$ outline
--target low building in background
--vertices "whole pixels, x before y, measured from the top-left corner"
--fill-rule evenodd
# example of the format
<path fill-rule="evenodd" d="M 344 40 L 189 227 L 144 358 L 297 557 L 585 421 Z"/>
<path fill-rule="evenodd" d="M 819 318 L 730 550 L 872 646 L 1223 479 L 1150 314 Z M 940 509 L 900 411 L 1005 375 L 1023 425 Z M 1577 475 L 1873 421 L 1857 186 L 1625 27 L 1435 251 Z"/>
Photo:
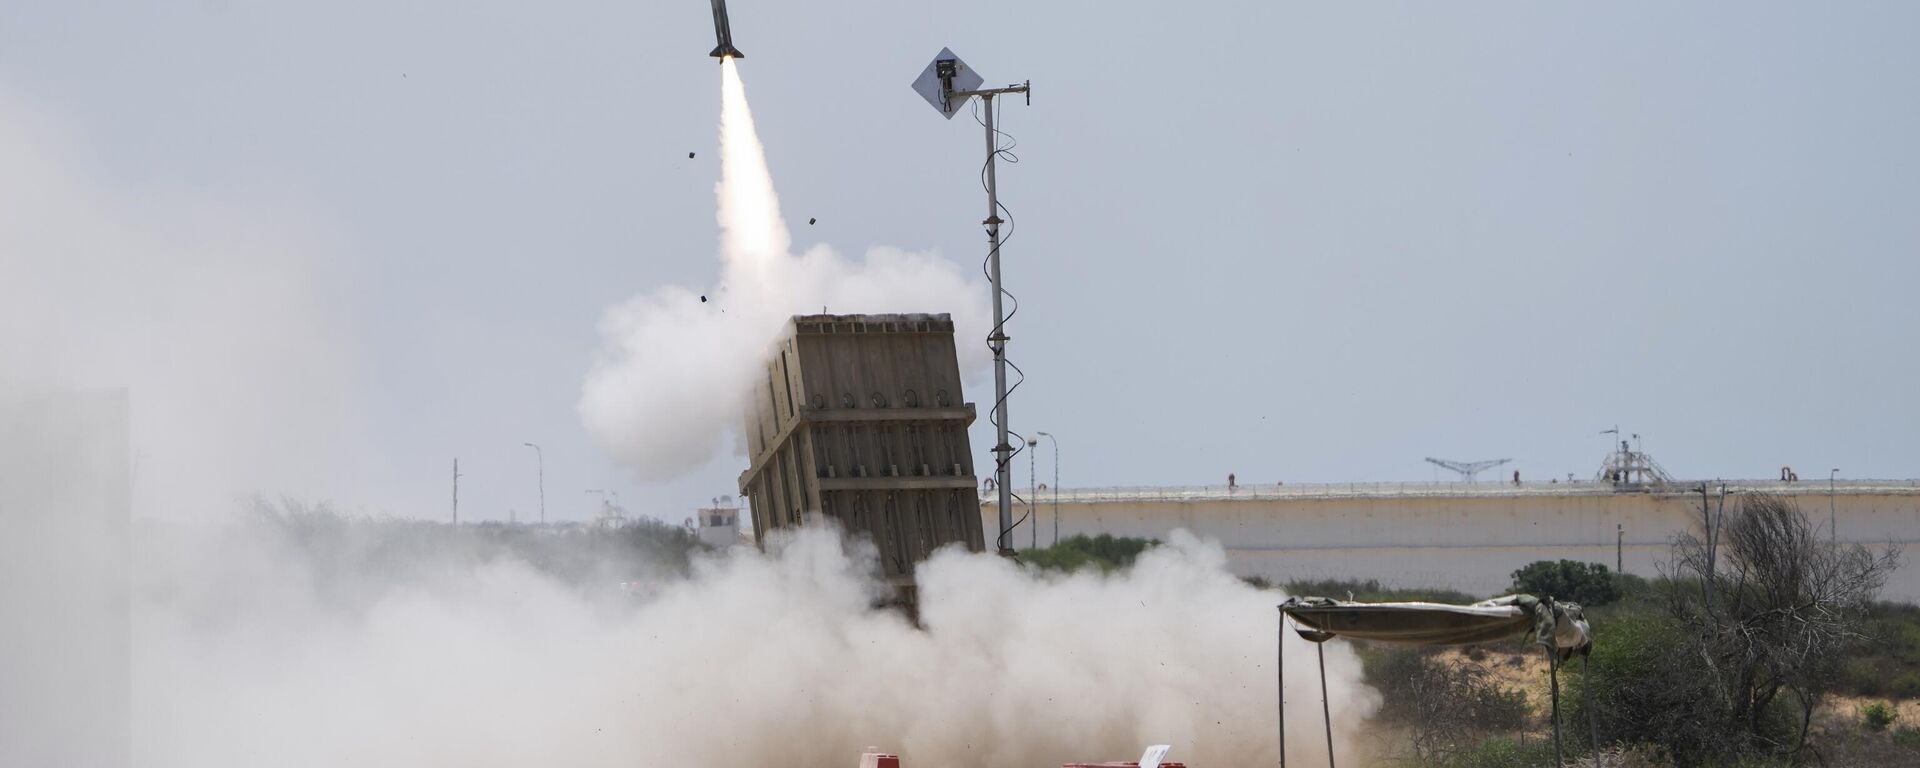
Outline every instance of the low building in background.
<path fill-rule="evenodd" d="M 724 496 L 714 499 L 710 507 L 698 509 L 690 524 L 699 542 L 707 546 L 723 549 L 741 543 L 741 532 L 739 521 L 741 510 L 731 497 Z"/>

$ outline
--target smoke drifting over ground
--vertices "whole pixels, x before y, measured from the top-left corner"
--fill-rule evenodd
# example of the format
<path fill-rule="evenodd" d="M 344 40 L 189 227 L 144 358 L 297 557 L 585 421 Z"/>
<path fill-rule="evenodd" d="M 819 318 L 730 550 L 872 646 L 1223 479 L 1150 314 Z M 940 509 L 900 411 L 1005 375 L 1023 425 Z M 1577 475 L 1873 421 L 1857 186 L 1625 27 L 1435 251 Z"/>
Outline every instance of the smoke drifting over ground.
<path fill-rule="evenodd" d="M 103 171 L 72 129 L 0 89 L 0 317 L 0 396 L 110 388 L 127 390 L 131 409 L 134 506 L 147 515 L 192 515 L 260 489 L 315 495 L 333 489 L 334 471 L 358 435 L 354 365 L 325 301 L 336 275 L 327 268 L 330 239 L 299 214 L 257 198 L 240 205 L 169 186 L 154 190 Z"/>
<path fill-rule="evenodd" d="M 983 337 L 988 327 L 987 288 L 957 264 L 935 256 L 876 247 L 860 263 L 847 260 L 822 244 L 795 256 L 734 59 L 723 61 L 722 178 L 717 186 L 722 266 L 717 285 L 707 292 L 671 286 L 611 308 L 601 320 L 602 352 L 584 384 L 577 410 L 598 444 L 645 480 L 664 480 L 711 459 L 740 427 L 742 402 L 786 317 L 800 313 L 945 312 L 954 316 L 965 368 L 984 360 L 983 346 L 970 341 Z"/>
<path fill-rule="evenodd" d="M 695 563 L 693 574 L 637 604 L 571 585 L 513 559 L 417 554 L 405 576 L 366 573 L 368 540 L 314 548 L 283 527 L 248 525 L 201 544 L 181 542 L 142 564 L 150 577 L 137 605 L 135 743 L 145 766 L 305 765 L 630 766 L 637 762 L 705 766 L 849 766 L 867 745 L 900 751 L 915 766 L 1045 766 L 1073 759 L 1122 759 L 1149 743 L 1169 742 L 1189 765 L 1271 765 L 1275 758 L 1273 667 L 1277 593 L 1251 589 L 1224 571 L 1221 550 L 1182 535 L 1118 575 L 1040 576 L 991 556 L 943 552 L 922 569 L 924 631 L 892 612 L 871 610 L 870 553 L 847 552 L 832 531 L 807 530 L 770 556 L 744 549 Z M 1297 640 L 1291 644 L 1294 759 L 1307 759 L 1320 739 L 1312 650 Z M 1374 705 L 1352 653 L 1332 643 L 1327 660 L 1336 722 L 1353 731 Z M 218 548 L 220 557 L 202 557 L 197 546 Z"/>

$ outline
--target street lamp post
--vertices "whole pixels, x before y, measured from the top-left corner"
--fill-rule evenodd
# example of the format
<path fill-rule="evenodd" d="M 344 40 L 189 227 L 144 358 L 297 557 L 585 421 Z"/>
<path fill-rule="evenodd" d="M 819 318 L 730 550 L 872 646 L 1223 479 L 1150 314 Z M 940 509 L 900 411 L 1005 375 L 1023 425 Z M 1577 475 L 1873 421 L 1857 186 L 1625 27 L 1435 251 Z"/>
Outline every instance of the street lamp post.
<path fill-rule="evenodd" d="M 1052 497 L 1053 529 L 1053 544 L 1057 545 L 1059 540 L 1058 498 L 1059 482 L 1059 446 L 1055 436 L 1047 432 L 1042 431 L 1037 434 L 1048 439 L 1053 449 L 1053 484 L 1051 489 Z"/>
<path fill-rule="evenodd" d="M 543 452 L 540 446 L 529 442 L 522 444 L 536 451 L 538 473 L 537 478 L 539 493 L 540 522 L 543 526 L 546 522 L 544 503 L 544 463 Z"/>
<path fill-rule="evenodd" d="M 1838 468 L 1830 469 L 1829 486 L 1830 522 L 1830 539 L 1837 542 L 1837 521 L 1835 513 L 1834 490 L 1835 492 L 1835 479 L 1839 470 Z"/>
<path fill-rule="evenodd" d="M 1030 456 L 1030 467 L 1029 471 L 1030 487 L 1029 505 L 1030 549 L 1037 549 L 1037 482 L 1035 469 L 1037 460 L 1035 453 L 1037 446 L 1037 439 L 1030 438 L 1027 442 Z"/>

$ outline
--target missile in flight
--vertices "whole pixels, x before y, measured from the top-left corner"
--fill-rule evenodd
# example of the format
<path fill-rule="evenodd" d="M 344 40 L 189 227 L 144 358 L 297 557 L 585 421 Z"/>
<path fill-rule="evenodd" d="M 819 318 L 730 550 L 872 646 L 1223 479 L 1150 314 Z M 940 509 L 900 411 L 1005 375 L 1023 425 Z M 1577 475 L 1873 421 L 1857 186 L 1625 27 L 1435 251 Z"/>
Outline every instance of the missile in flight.
<path fill-rule="evenodd" d="M 745 58 L 743 54 L 734 46 L 731 40 L 730 25 L 725 0 L 711 0 L 717 41 L 717 46 L 709 55 L 724 60 L 729 57 L 736 58 Z"/>

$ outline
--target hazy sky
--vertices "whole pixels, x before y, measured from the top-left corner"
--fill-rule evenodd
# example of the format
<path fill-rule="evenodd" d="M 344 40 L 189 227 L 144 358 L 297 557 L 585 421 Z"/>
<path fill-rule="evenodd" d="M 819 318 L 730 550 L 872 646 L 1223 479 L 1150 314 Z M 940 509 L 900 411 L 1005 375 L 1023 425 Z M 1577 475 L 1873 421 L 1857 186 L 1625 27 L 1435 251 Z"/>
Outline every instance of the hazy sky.
<path fill-rule="evenodd" d="M 1768 477 L 1790 463 L 1804 476 L 1920 477 L 1920 311 L 1912 297 L 1920 279 L 1920 8 L 1912 4 L 1627 3 L 1573 8 L 1521 4 L 731 2 L 749 97 L 797 247 L 936 249 L 973 269 L 982 254 L 979 128 L 967 118 L 943 121 L 906 86 L 943 45 L 994 81 L 1033 80 L 1033 104 L 1006 110 L 1022 163 L 1001 170 L 1002 193 L 1019 226 L 1005 253 L 1008 286 L 1023 301 L 1010 352 L 1030 378 L 1012 402 L 1015 425 L 1060 436 L 1066 485 L 1115 484 L 1432 479 L 1421 456 L 1510 457 L 1527 478 L 1595 471 L 1616 422 L 1681 477 Z M 532 440 L 545 446 L 549 515 L 582 518 L 597 487 L 668 520 L 733 487 L 745 460 L 729 457 L 670 485 L 643 487 L 591 447 L 574 409 L 606 307 L 669 283 L 700 290 L 715 281 L 718 79 L 705 3 L 50 3 L 0 2 L 0 156 L 33 173 L 0 171 L 0 297 L 14 297 L 0 368 L 56 367 L 84 357 L 148 364 L 76 366 L 64 386 L 133 385 L 134 425 L 223 442 L 237 484 L 407 515 L 444 516 L 450 459 L 461 457 L 463 518 L 536 509 Z M 973 447 L 989 466 L 984 417 Z M 139 450 L 168 453 L 172 434 Z"/>

